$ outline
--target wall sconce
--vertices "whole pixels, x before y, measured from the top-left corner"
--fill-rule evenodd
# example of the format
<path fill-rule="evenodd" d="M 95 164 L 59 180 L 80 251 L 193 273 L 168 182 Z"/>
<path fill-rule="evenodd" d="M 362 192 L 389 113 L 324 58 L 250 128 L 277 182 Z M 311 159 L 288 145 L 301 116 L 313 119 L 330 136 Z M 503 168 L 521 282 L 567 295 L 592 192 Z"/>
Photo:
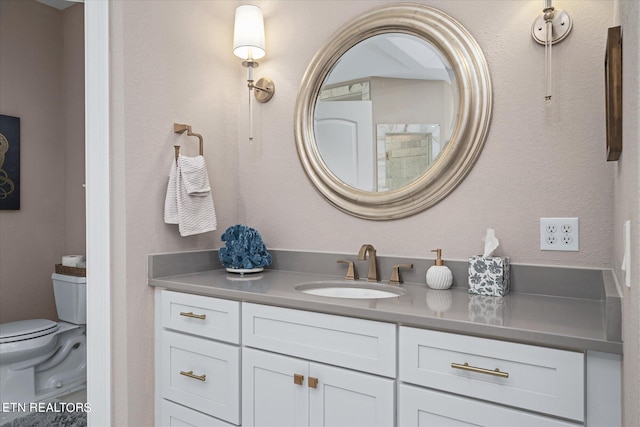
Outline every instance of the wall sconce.
<path fill-rule="evenodd" d="M 552 5 L 552 0 L 544 0 L 544 7 L 542 12 L 534 21 L 531 31 L 533 39 L 537 42 L 545 46 L 545 80 L 546 84 L 545 95 L 545 100 L 551 100 L 552 92 L 552 45 L 558 43 L 566 38 L 572 29 L 572 20 L 568 12 L 561 10 L 556 10 Z"/>
<path fill-rule="evenodd" d="M 273 81 L 266 77 L 262 77 L 254 85 L 253 73 L 253 69 L 258 67 L 259 63 L 256 60 L 264 57 L 266 53 L 265 48 L 264 24 L 262 11 L 258 6 L 252 5 L 242 5 L 237 8 L 235 14 L 233 53 L 243 60 L 242 65 L 247 68 L 248 74 L 247 80 L 249 91 L 249 107 L 250 121 L 249 140 L 253 141 L 253 110 L 252 91 L 258 102 L 263 103 L 268 102 L 273 96 L 275 92 L 275 86 Z"/>

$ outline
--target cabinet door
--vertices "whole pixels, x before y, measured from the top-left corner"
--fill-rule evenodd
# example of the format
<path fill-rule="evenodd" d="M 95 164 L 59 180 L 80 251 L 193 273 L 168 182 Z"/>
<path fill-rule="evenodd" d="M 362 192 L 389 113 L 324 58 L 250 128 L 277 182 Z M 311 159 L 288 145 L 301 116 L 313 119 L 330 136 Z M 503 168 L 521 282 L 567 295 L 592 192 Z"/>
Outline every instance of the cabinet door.
<path fill-rule="evenodd" d="M 308 427 L 308 390 L 307 386 L 308 362 L 284 356 L 247 348 L 243 348 L 242 379 L 242 423 L 244 427 Z M 302 376 L 302 384 L 296 384 L 294 374 Z"/>
<path fill-rule="evenodd" d="M 358 426 L 367 427 L 392 427 L 394 423 L 395 380 L 389 379 L 320 364 L 311 363 L 309 374 L 309 401 L 310 411 L 309 418 L 311 427 L 354 427 Z"/>
<path fill-rule="evenodd" d="M 398 409 L 398 426 L 405 427 L 542 427 L 575 427 L 579 425 L 526 412 L 431 390 L 401 384 L 399 388 Z"/>

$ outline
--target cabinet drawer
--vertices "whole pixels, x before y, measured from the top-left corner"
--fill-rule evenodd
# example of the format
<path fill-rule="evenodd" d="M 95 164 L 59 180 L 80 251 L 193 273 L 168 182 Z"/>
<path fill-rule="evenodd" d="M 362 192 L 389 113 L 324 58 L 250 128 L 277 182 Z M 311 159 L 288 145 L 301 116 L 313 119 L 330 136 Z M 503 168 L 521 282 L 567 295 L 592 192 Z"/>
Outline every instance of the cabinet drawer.
<path fill-rule="evenodd" d="M 396 369 L 396 325 L 386 323 L 275 307 L 243 303 L 242 323 L 243 345 L 259 348 L 290 355 L 390 377 L 395 377 Z"/>
<path fill-rule="evenodd" d="M 472 427 L 575 427 L 579 425 L 568 422 L 475 400 L 406 385 L 400 385 L 398 389 L 398 426 L 407 427 L 439 427 L 443 426 Z"/>
<path fill-rule="evenodd" d="M 233 425 L 188 408 L 163 399 L 161 405 L 161 420 L 155 424 L 164 427 L 185 427 L 189 426 L 196 427 L 233 427 Z"/>
<path fill-rule="evenodd" d="M 240 371 L 240 349 L 237 347 L 169 331 L 163 331 L 161 336 L 162 342 L 161 365 L 161 389 L 162 397 L 239 425 Z"/>
<path fill-rule="evenodd" d="M 584 355 L 579 353 L 426 330 L 404 327 L 400 327 L 399 377 L 401 381 L 517 407 L 581 421 L 584 421 Z M 469 370 L 475 367 L 481 370 Z"/>
<path fill-rule="evenodd" d="M 240 312 L 240 302 L 231 301 L 197 295 L 168 291 L 164 290 L 162 294 L 162 325 L 166 328 L 237 344 L 240 342 L 239 330 Z"/>

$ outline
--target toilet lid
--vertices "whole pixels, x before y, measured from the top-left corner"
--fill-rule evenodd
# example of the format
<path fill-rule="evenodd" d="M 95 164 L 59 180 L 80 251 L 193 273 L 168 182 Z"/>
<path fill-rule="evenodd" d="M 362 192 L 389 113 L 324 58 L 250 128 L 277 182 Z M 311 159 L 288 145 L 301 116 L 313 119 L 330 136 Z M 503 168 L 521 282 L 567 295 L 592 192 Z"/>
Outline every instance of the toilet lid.
<path fill-rule="evenodd" d="M 0 344 L 35 338 L 50 334 L 58 330 L 58 323 L 45 319 L 30 319 L 20 321 L 4 323 L 0 324 Z"/>

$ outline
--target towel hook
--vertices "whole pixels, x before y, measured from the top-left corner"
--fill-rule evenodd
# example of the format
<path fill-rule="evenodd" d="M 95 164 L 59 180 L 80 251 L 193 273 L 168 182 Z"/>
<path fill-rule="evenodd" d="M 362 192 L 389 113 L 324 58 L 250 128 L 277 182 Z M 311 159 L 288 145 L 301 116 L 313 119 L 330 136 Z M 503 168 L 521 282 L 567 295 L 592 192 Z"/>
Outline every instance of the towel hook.
<path fill-rule="evenodd" d="M 192 132 L 192 129 L 190 125 L 174 123 L 174 133 L 183 134 L 186 130 L 188 136 L 194 136 L 198 137 L 199 141 L 199 154 L 203 156 L 203 139 L 202 135 Z M 175 158 L 177 162 L 179 156 L 180 146 L 174 144 L 175 154 Z"/>

